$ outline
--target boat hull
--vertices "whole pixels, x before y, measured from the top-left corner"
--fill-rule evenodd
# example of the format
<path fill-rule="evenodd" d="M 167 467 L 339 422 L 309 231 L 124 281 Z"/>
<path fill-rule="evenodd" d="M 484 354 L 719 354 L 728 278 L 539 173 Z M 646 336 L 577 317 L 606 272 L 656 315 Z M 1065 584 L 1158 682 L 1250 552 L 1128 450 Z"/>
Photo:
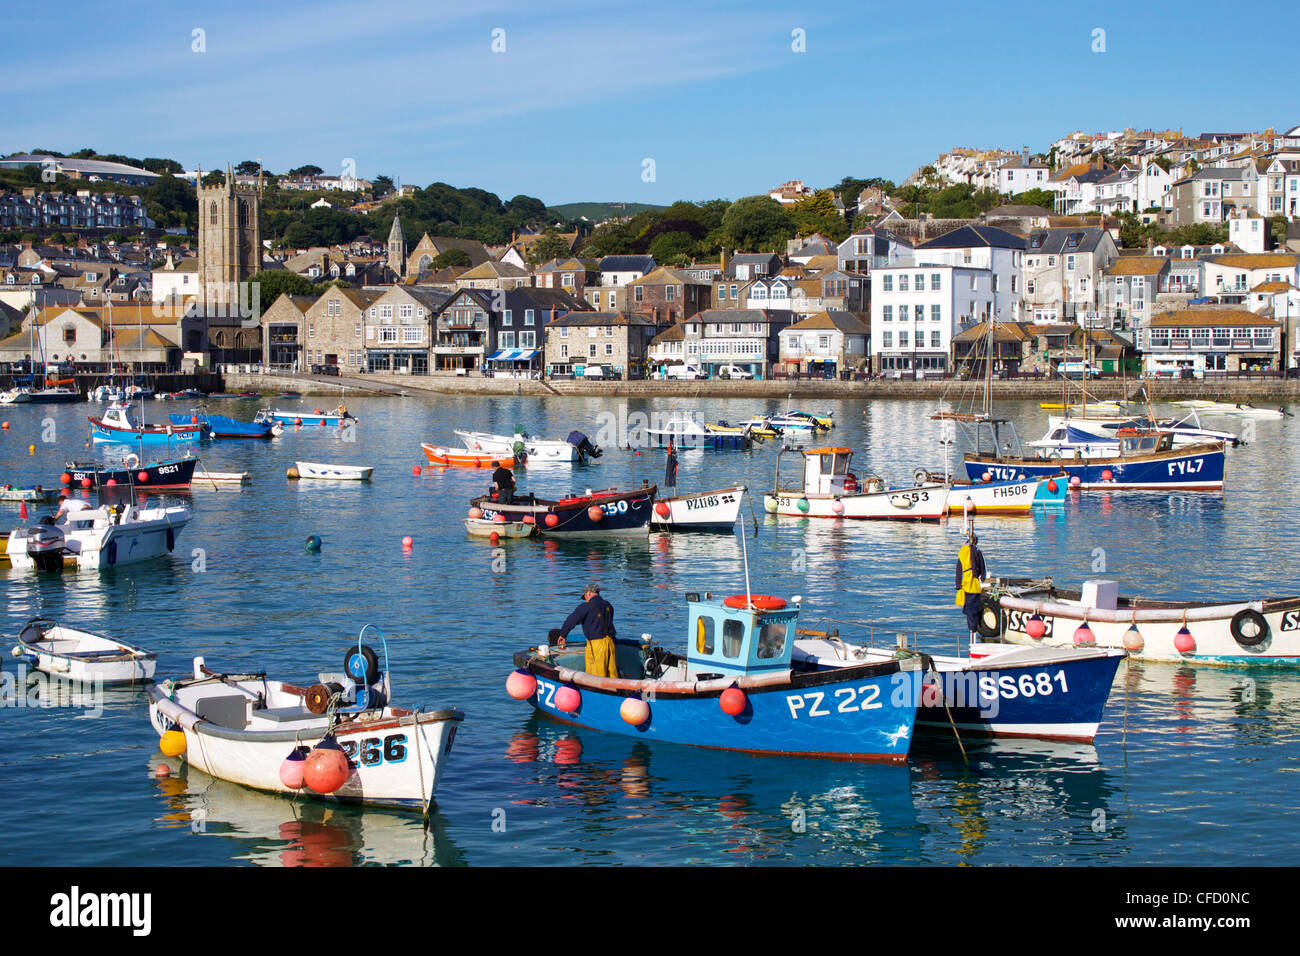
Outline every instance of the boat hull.
<path fill-rule="evenodd" d="M 663 693 L 653 690 L 654 681 L 644 681 L 650 714 L 641 726 L 630 726 L 620 715 L 623 700 L 640 694 L 602 691 L 586 686 L 580 688 L 581 702 L 576 711 L 564 712 L 555 703 L 556 692 L 566 684 L 553 675 L 533 670 L 538 690 L 527 700 L 537 711 L 555 719 L 594 730 L 613 733 L 642 740 L 769 755 L 796 756 L 905 763 L 910 747 L 917 709 L 894 692 L 901 682 L 911 676 L 902 672 L 837 681 L 746 689 L 746 710 L 734 717 L 722 712 L 719 699 L 723 689 L 690 694 Z"/>
<path fill-rule="evenodd" d="M 66 680 L 86 683 L 115 684 L 137 683 L 151 680 L 156 670 L 157 654 L 88 633 L 59 626 L 47 621 L 36 620 L 28 623 L 21 632 L 16 650 L 38 670 L 51 676 Z"/>
<path fill-rule="evenodd" d="M 764 506 L 766 513 L 789 516 L 836 519 L 875 520 L 938 521 L 948 514 L 948 494 L 942 486 L 890 490 L 869 493 L 836 495 L 808 494 L 791 490 L 779 490 L 764 495 Z"/>
<path fill-rule="evenodd" d="M 218 439 L 267 439 L 275 436 L 277 428 L 282 428 L 284 423 L 277 421 L 245 422 L 225 416 L 209 415 L 194 416 L 179 414 L 172 414 L 168 416 L 173 426 L 187 427 L 192 425 L 192 417 L 198 417 L 199 424 L 208 428 L 211 437 Z"/>
<path fill-rule="evenodd" d="M 1225 453 L 1221 447 L 1216 449 L 1202 446 L 1195 450 L 1176 451 L 1171 454 L 1132 457 L 1096 458 L 1089 460 L 1061 459 L 996 459 L 986 456 L 967 456 L 964 461 L 967 477 L 976 482 L 987 472 L 995 480 L 1009 480 L 1023 474 L 1028 478 L 1046 478 L 1064 471 L 1073 486 L 1075 477 L 1080 481 L 1075 487 L 1090 490 L 1223 491 L 1225 477 Z M 1105 472 L 1110 472 L 1111 479 L 1103 477 Z"/>
<path fill-rule="evenodd" d="M 1033 478 L 952 485 L 948 492 L 948 509 L 950 514 L 962 515 L 968 511 L 972 515 L 1022 515 L 1031 513 L 1035 506 L 1065 502 L 1068 490 L 1068 481 L 1062 474 L 1055 478 Z"/>
<path fill-rule="evenodd" d="M 486 520 L 491 521 L 500 513 L 509 521 L 521 521 L 525 515 L 531 515 L 540 535 L 556 537 L 624 537 L 647 536 L 657 489 L 656 485 L 633 492 L 600 493 L 555 501 L 545 501 L 538 499 L 519 499 L 512 503 L 502 504 L 486 496 L 474 500 L 473 504 L 481 509 Z M 600 509 L 600 518 L 593 518 L 590 512 L 594 508 Z M 554 523 L 547 523 L 550 516 L 555 518 Z"/>
<path fill-rule="evenodd" d="M 512 470 L 516 467 L 512 452 L 504 455 L 495 455 L 487 452 L 470 449 L 452 449 L 440 446 L 422 444 L 422 448 L 430 465 L 445 467 L 483 468 L 494 469 L 499 466 Z"/>
<path fill-rule="evenodd" d="M 164 557 L 174 550 L 176 538 L 190 519 L 189 510 L 182 507 L 148 509 L 131 509 L 137 517 L 126 522 L 109 524 L 93 516 L 104 510 L 75 512 L 70 523 L 64 526 L 66 555 L 75 560 L 76 567 L 83 570 L 97 570 Z M 32 529 L 17 529 L 10 534 L 5 550 L 15 570 L 39 570 L 38 563 L 27 550 Z"/>
<path fill-rule="evenodd" d="M 338 481 L 369 481 L 373 471 L 373 467 L 365 466 L 354 466 L 304 462 L 294 462 L 297 473 L 296 477 L 302 479 L 318 479 Z"/>
<path fill-rule="evenodd" d="M 666 448 L 671 441 L 677 449 L 741 450 L 751 447 L 751 439 L 744 433 L 734 433 L 703 431 L 699 433 L 691 432 L 687 433 L 671 431 L 646 430 L 647 441 L 650 446 Z"/>
<path fill-rule="evenodd" d="M 193 443 L 203 441 L 207 436 L 206 429 L 202 426 L 187 425 L 179 427 L 173 426 L 158 428 L 134 429 L 120 428 L 91 417 L 91 432 L 94 443 L 123 443 L 135 445 L 167 445 L 175 443 Z"/>
<path fill-rule="evenodd" d="M 498 458 L 504 456 L 514 461 L 514 438 L 505 436 L 457 430 L 455 434 L 465 441 L 467 453 L 477 452 Z M 530 439 L 523 439 L 529 462 L 545 462 L 572 463 L 578 459 L 577 447 L 567 442 Z"/>
<path fill-rule="evenodd" d="M 465 518 L 464 522 L 466 529 L 469 534 L 481 537 L 490 537 L 495 534 L 500 537 L 517 538 L 524 538 L 532 536 L 536 531 L 535 525 L 521 521 L 515 522 L 508 521 L 500 522 L 485 519 Z"/>
<path fill-rule="evenodd" d="M 1136 624 L 1142 643 L 1128 652 L 1135 660 L 1179 664 L 1287 666 L 1300 666 L 1300 597 L 1219 605 L 1179 605 L 1165 601 L 1154 607 L 1147 601 L 1135 608 L 1123 606 L 1114 611 L 1084 608 L 1073 592 L 1059 593 L 1055 599 L 1044 593 L 1002 597 L 999 626 L 1004 639 L 1013 643 L 1054 647 L 1069 646 L 1085 617 L 1098 647 L 1123 648 L 1126 633 Z M 1248 612 L 1260 615 L 1266 624 L 1266 636 L 1256 644 L 1244 644 L 1233 635 L 1234 618 L 1241 630 Z M 1045 632 L 1041 638 L 1031 638 L 1025 629 L 1034 612 L 1044 619 Z M 1179 650 L 1174 641 L 1185 624 L 1195 643 L 1187 653 Z"/>
<path fill-rule="evenodd" d="M 667 531 L 689 531 L 719 533 L 729 533 L 733 531 L 745 491 L 744 485 L 731 488 L 660 499 L 655 504 L 651 520 L 652 529 Z"/>
<path fill-rule="evenodd" d="M 456 710 L 443 710 L 340 726 L 333 734 L 348 758 L 349 774 L 341 789 L 331 794 L 318 794 L 306 787 L 291 791 L 280 779 L 280 765 L 296 745 L 311 746 L 323 739 L 323 727 L 256 732 L 229 729 L 204 720 L 166 698 L 159 687 L 151 688 L 150 722 L 159 735 L 170 729 L 182 729 L 186 739 L 186 759 L 194 766 L 211 776 L 263 791 L 299 795 L 330 802 L 423 809 L 432 801 L 463 714 Z"/>
<path fill-rule="evenodd" d="M 70 487 L 79 488 L 84 479 L 90 479 L 92 487 L 103 487 L 111 479 L 119 486 L 137 485 L 143 488 L 160 490 L 190 487 L 198 460 L 194 458 L 184 458 L 141 465 L 134 469 L 111 469 L 100 466 L 70 463 L 65 471 L 71 478 Z M 139 473 L 144 472 L 147 480 L 140 482 Z"/>

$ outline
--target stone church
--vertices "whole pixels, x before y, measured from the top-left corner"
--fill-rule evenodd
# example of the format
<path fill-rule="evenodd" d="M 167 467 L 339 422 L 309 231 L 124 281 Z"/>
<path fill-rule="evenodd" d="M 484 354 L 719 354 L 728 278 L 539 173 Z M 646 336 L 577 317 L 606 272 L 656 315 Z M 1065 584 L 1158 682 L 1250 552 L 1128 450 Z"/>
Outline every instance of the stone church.
<path fill-rule="evenodd" d="M 261 355 L 260 296 L 251 281 L 262 265 L 261 198 L 259 190 L 237 187 L 233 173 L 228 166 L 222 183 L 204 187 L 200 170 L 198 193 L 198 266 L 199 296 L 194 308 L 184 319 L 182 335 L 185 353 L 208 353 L 212 363 L 256 363 Z"/>

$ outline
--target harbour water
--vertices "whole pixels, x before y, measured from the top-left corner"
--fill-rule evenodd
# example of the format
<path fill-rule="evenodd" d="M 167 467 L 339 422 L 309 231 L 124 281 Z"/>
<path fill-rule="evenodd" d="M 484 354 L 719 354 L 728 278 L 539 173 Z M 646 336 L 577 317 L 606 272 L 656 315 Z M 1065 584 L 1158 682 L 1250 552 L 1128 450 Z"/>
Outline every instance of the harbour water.
<path fill-rule="evenodd" d="M 647 632 L 677 648 L 684 642 L 684 591 L 744 591 L 740 537 L 667 535 L 617 542 L 502 541 L 500 554 L 462 529 L 469 498 L 485 489 L 490 473 L 451 469 L 413 477 L 422 441 L 453 443 L 455 427 L 563 438 L 574 427 L 599 440 L 600 416 L 679 412 L 734 421 L 780 406 L 765 401 L 413 397 L 347 401 L 360 423 L 349 443 L 333 428 L 290 429 L 274 442 L 220 442 L 200 450 L 209 470 L 252 472 L 251 486 L 189 493 L 194 515 L 169 559 L 101 572 L 38 577 L 3 571 L 5 650 L 25 620 L 38 614 L 157 650 L 159 677 L 186 675 L 196 654 L 217 671 L 259 671 L 303 683 L 341 666 L 344 649 L 367 622 L 387 635 L 396 703 L 454 705 L 466 711 L 427 830 L 417 814 L 338 808 L 254 792 L 192 772 L 156 779 L 159 757 L 142 690 L 106 690 L 102 708 L 0 706 L 0 864 L 117 865 L 355 865 L 369 863 L 504 865 L 854 864 L 1289 865 L 1300 831 L 1294 796 L 1300 770 L 1300 676 L 1288 671 L 1121 665 L 1096 745 L 968 741 L 969 767 L 951 739 L 919 741 L 905 767 L 763 757 L 656 745 L 547 722 L 504 694 L 513 652 L 543 639 L 577 604 L 588 580 L 601 581 L 623 637 Z M 992 574 L 1053 577 L 1065 587 L 1095 577 L 1118 578 L 1125 593 L 1208 599 L 1294 594 L 1298 537 L 1293 508 L 1300 479 L 1295 421 L 1216 420 L 1255 439 L 1228 454 L 1228 489 L 1223 495 L 1090 493 L 1030 518 L 976 520 Z M 845 639 L 892 643 L 901 631 L 930 651 L 956 651 L 965 626 L 953 602 L 953 567 L 962 521 L 933 525 L 824 522 L 763 516 L 760 493 L 772 486 L 775 445 L 744 451 L 682 451 L 679 492 L 745 483 L 758 496 L 744 518 L 754 591 L 804 597 L 804 627 L 830 621 Z M 825 442 L 854 449 L 854 472 L 904 482 L 919 467 L 941 468 L 944 436 L 927 402 L 880 400 L 811 403 L 809 411 L 834 410 L 837 426 Z M 7 407 L 0 442 L 0 480 L 54 486 L 67 461 L 106 451 L 84 447 L 87 405 Z M 612 447 L 589 467 L 524 469 L 520 489 L 544 494 L 662 481 L 664 452 Z M 371 484 L 290 482 L 284 471 L 296 460 L 374 465 Z M 1035 401 L 1005 405 L 1024 439 L 1041 435 L 1046 417 Z M 217 401 L 210 411 L 251 419 L 255 402 Z M 182 406 L 149 401 L 151 421 Z M 324 539 L 319 555 L 303 551 L 310 534 Z M 17 505 L 4 505 L 7 527 L 19 526 Z"/>

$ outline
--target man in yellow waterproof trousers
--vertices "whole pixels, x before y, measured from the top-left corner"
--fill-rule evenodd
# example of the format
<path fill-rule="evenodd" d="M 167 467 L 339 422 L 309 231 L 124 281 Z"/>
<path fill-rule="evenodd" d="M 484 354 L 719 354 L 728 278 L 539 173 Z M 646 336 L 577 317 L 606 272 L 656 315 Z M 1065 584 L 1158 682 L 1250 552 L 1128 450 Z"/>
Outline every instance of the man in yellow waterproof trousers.
<path fill-rule="evenodd" d="M 559 646 L 563 646 L 564 639 L 575 626 L 581 624 L 587 641 L 585 656 L 585 671 L 595 676 L 618 678 L 615 654 L 615 641 L 616 632 L 613 622 L 613 606 L 600 597 L 600 586 L 592 582 L 583 592 L 583 601 L 566 620 L 560 630 Z"/>

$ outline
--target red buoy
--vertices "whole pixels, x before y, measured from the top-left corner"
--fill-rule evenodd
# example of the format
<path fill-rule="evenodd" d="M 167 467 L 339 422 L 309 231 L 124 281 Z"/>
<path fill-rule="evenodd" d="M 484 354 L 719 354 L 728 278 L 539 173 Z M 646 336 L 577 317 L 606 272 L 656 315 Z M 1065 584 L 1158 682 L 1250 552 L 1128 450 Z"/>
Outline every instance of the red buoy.
<path fill-rule="evenodd" d="M 667 518 L 670 513 L 670 507 L 666 502 L 660 501 L 655 504 L 655 512 L 662 518 Z"/>
<path fill-rule="evenodd" d="M 594 505 L 589 508 L 587 513 L 590 520 L 597 523 L 603 519 L 604 515 L 603 509 Z"/>
<path fill-rule="evenodd" d="M 141 483 L 147 483 L 149 477 L 147 471 L 141 470 L 137 475 L 137 480 Z"/>
<path fill-rule="evenodd" d="M 1179 653 L 1186 654 L 1194 652 L 1196 647 L 1196 643 L 1194 638 L 1184 623 L 1177 633 L 1174 640 L 1174 646 Z"/>
<path fill-rule="evenodd" d="M 581 704 L 581 692 L 576 688 L 565 684 L 557 690 L 554 697 L 555 705 L 561 712 L 572 713 L 578 710 Z"/>
<path fill-rule="evenodd" d="M 71 474 L 65 471 L 61 476 L 61 483 L 65 485 L 70 485 L 73 479 Z"/>
<path fill-rule="evenodd" d="M 1047 483 L 1047 487 L 1050 493 L 1056 494 L 1058 490 L 1058 486 L 1055 479 L 1049 479 Z"/>
<path fill-rule="evenodd" d="M 1075 631 L 1073 637 L 1073 643 L 1076 645 L 1091 645 L 1095 644 L 1095 635 L 1085 619 L 1082 624 Z"/>
<path fill-rule="evenodd" d="M 1102 480 L 1107 481 L 1112 481 L 1114 476 L 1113 477 L 1113 473 L 1110 469 L 1106 469 L 1102 471 L 1101 476 Z"/>
<path fill-rule="evenodd" d="M 422 472 L 421 466 L 417 465 L 413 467 L 412 472 L 414 476 L 420 476 Z"/>
<path fill-rule="evenodd" d="M 545 517 L 545 524 L 549 527 L 554 527 L 558 525 L 559 521 L 559 517 L 553 513 L 548 513 Z"/>
<path fill-rule="evenodd" d="M 508 695 L 517 700 L 525 700 L 531 698 L 537 691 L 537 680 L 530 672 L 520 669 L 516 669 L 507 677 L 506 686 Z"/>
<path fill-rule="evenodd" d="M 91 479 L 88 477 L 83 477 L 80 483 L 82 488 L 89 489 L 92 485 Z"/>
<path fill-rule="evenodd" d="M 719 705 L 723 712 L 730 716 L 737 716 L 744 712 L 747 705 L 747 698 L 744 692 L 736 687 L 730 687 L 723 691 L 719 699 Z"/>
<path fill-rule="evenodd" d="M 1035 612 L 1026 622 L 1025 633 L 1030 637 L 1034 639 L 1039 639 L 1043 637 L 1046 632 L 1046 623 L 1042 617 Z"/>

